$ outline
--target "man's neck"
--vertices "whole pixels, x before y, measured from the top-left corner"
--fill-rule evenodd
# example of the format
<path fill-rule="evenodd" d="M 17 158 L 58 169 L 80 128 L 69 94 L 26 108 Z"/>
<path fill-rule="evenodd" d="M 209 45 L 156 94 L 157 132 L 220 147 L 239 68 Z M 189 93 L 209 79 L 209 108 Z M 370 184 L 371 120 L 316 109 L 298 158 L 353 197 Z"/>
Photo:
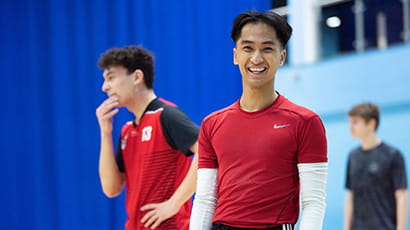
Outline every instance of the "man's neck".
<path fill-rule="evenodd" d="M 242 109 L 248 112 L 255 112 L 263 109 L 270 105 L 277 99 L 278 95 L 274 90 L 273 88 L 269 87 L 269 89 L 244 89 L 242 96 L 239 103 L 240 103 L 241 110 Z"/>
<path fill-rule="evenodd" d="M 373 133 L 361 139 L 361 146 L 363 150 L 369 150 L 374 148 L 381 144 L 381 140 L 377 137 L 376 133 Z"/>
<path fill-rule="evenodd" d="M 138 124 L 146 109 L 151 102 L 157 97 L 153 91 L 154 90 L 149 90 L 145 91 L 136 95 L 135 99 L 132 104 L 132 105 L 128 107 L 128 110 L 132 112 L 134 114 L 135 118 L 135 123 Z"/>

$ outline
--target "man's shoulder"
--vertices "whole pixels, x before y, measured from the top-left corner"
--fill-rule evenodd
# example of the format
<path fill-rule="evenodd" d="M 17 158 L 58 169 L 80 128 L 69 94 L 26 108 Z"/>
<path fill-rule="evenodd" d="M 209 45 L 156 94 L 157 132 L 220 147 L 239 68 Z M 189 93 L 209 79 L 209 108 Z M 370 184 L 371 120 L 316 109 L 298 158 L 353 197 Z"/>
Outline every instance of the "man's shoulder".
<path fill-rule="evenodd" d="M 150 105 L 145 113 L 148 114 L 153 114 L 160 115 L 161 119 L 178 119 L 186 114 L 174 103 L 166 100 L 162 98 L 157 98 L 154 102 Z"/>
<path fill-rule="evenodd" d="M 235 102 L 235 103 L 219 110 L 213 112 L 208 115 L 204 118 L 202 123 L 206 123 L 211 121 L 215 121 L 220 119 L 226 115 L 232 112 L 236 111 L 236 103 L 238 102 Z"/>
<path fill-rule="evenodd" d="M 362 146 L 355 146 L 355 147 L 351 149 L 349 153 L 349 157 L 353 157 L 362 152 L 361 147 Z"/>
<path fill-rule="evenodd" d="M 392 145 L 383 141 L 382 141 L 380 145 L 381 148 L 391 151 L 398 151 L 398 149 Z"/>
<path fill-rule="evenodd" d="M 172 102 L 162 98 L 158 98 L 159 103 L 174 107 L 178 107 L 177 106 L 176 104 Z"/>
<path fill-rule="evenodd" d="M 160 110 L 168 109 L 177 108 L 177 105 L 173 103 L 162 98 L 156 98 L 149 104 L 146 110 L 146 112 L 150 112 Z"/>
<path fill-rule="evenodd" d="M 134 127 L 134 125 L 133 121 L 129 121 L 127 122 L 122 126 L 121 130 L 121 134 L 124 134 L 129 131 Z"/>
<path fill-rule="evenodd" d="M 308 120 L 314 117 L 318 117 L 318 115 L 316 113 L 309 109 L 303 106 L 297 104 L 293 102 L 286 98 L 287 97 L 281 96 L 283 97 L 282 101 L 278 107 L 277 108 L 295 115 L 304 120 Z"/>
<path fill-rule="evenodd" d="M 384 142 L 383 141 L 380 145 L 369 151 L 374 152 L 376 155 L 380 155 L 386 157 L 393 157 L 397 155 L 402 155 L 400 151 L 395 147 L 389 144 L 387 144 Z M 358 156 L 363 153 L 368 152 L 368 151 L 364 151 L 361 146 L 356 146 L 350 151 L 349 156 L 349 157 L 353 158 Z"/>
<path fill-rule="evenodd" d="M 399 149 L 391 145 L 384 142 L 382 142 L 380 146 L 380 151 L 381 151 L 392 156 L 398 155 L 402 155 Z"/>
<path fill-rule="evenodd" d="M 133 127 L 134 125 L 133 121 L 127 121 L 122 127 L 122 129 L 126 129 L 130 127 Z"/>

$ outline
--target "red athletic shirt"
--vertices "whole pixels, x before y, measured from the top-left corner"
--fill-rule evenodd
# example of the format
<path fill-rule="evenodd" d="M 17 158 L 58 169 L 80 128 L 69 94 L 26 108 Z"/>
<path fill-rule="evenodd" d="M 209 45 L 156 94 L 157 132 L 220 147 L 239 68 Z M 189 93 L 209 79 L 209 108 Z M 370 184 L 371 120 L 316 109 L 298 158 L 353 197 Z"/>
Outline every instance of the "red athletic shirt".
<path fill-rule="evenodd" d="M 276 101 L 266 108 L 256 112 L 247 112 L 240 109 L 239 101 L 226 108 L 211 114 L 205 118 L 200 129 L 199 144 L 199 168 L 218 168 L 218 175 L 217 204 L 213 221 L 235 227 L 246 228 L 264 228 L 273 227 L 283 224 L 296 224 L 299 213 L 299 180 L 297 163 L 306 163 L 327 162 L 327 146 L 324 127 L 320 119 L 316 114 L 305 108 L 294 104 L 280 94 Z"/>
<path fill-rule="evenodd" d="M 197 138 L 199 129 L 181 110 L 158 99 L 154 99 L 147 108 L 138 125 L 132 122 L 125 124 L 122 129 L 120 147 L 117 154 L 117 161 L 120 171 L 125 172 L 126 182 L 126 209 L 128 217 L 125 227 L 128 230 L 136 230 L 151 229 L 144 227 L 140 220 L 146 213 L 139 210 L 144 204 L 163 202 L 171 197 L 185 177 L 191 164 L 191 159 L 185 155 L 193 154 L 189 151 L 189 147 L 194 144 Z M 162 223 L 157 229 L 162 230 L 189 230 L 189 220 L 191 209 L 191 199 L 183 205 L 178 213 L 174 216 Z"/>

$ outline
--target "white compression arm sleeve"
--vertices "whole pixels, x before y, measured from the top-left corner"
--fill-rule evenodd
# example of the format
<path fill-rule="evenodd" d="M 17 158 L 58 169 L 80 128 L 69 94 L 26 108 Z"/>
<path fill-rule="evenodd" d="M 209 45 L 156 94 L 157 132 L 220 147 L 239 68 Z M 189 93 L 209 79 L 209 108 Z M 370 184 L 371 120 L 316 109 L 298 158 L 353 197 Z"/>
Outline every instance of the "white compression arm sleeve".
<path fill-rule="evenodd" d="M 300 230 L 321 230 L 325 212 L 326 204 L 326 185 L 327 179 L 328 163 L 307 163 L 305 164 L 298 164 L 301 191 L 302 211 L 302 216 L 300 224 Z"/>
<path fill-rule="evenodd" d="M 210 230 L 212 227 L 212 220 L 214 215 L 217 199 L 216 195 L 217 187 L 217 179 L 218 169 L 205 168 L 203 169 L 199 169 L 198 172 L 197 188 L 190 221 L 190 230 Z"/>

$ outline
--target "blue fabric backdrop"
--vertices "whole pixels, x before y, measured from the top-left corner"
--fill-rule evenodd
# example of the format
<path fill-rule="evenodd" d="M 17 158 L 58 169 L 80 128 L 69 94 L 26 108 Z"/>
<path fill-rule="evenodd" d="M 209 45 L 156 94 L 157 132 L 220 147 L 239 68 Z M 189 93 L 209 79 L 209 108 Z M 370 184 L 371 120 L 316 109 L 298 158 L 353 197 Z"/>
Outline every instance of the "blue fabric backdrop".
<path fill-rule="evenodd" d="M 134 0 L 0 0 L 0 58 L 1 80 L 0 85 L 1 127 L 0 208 L 0 229 L 82 230 L 122 229 L 125 220 L 124 197 L 109 199 L 102 194 L 98 176 L 99 129 L 95 116 L 95 109 L 106 96 L 101 92 L 102 77 L 96 63 L 101 53 L 110 47 L 120 47 L 130 44 L 140 44 L 156 53 L 156 73 L 155 88 L 158 95 L 176 103 L 198 124 L 209 113 L 230 104 L 240 96 L 241 82 L 238 70 L 232 63 L 232 43 L 229 36 L 233 17 L 244 10 L 255 9 L 264 11 L 270 8 L 270 0 L 208 0 L 202 1 L 182 0 L 178 1 Z M 115 119 L 115 138 L 118 138 L 120 125 L 131 116 L 125 109 Z"/>

